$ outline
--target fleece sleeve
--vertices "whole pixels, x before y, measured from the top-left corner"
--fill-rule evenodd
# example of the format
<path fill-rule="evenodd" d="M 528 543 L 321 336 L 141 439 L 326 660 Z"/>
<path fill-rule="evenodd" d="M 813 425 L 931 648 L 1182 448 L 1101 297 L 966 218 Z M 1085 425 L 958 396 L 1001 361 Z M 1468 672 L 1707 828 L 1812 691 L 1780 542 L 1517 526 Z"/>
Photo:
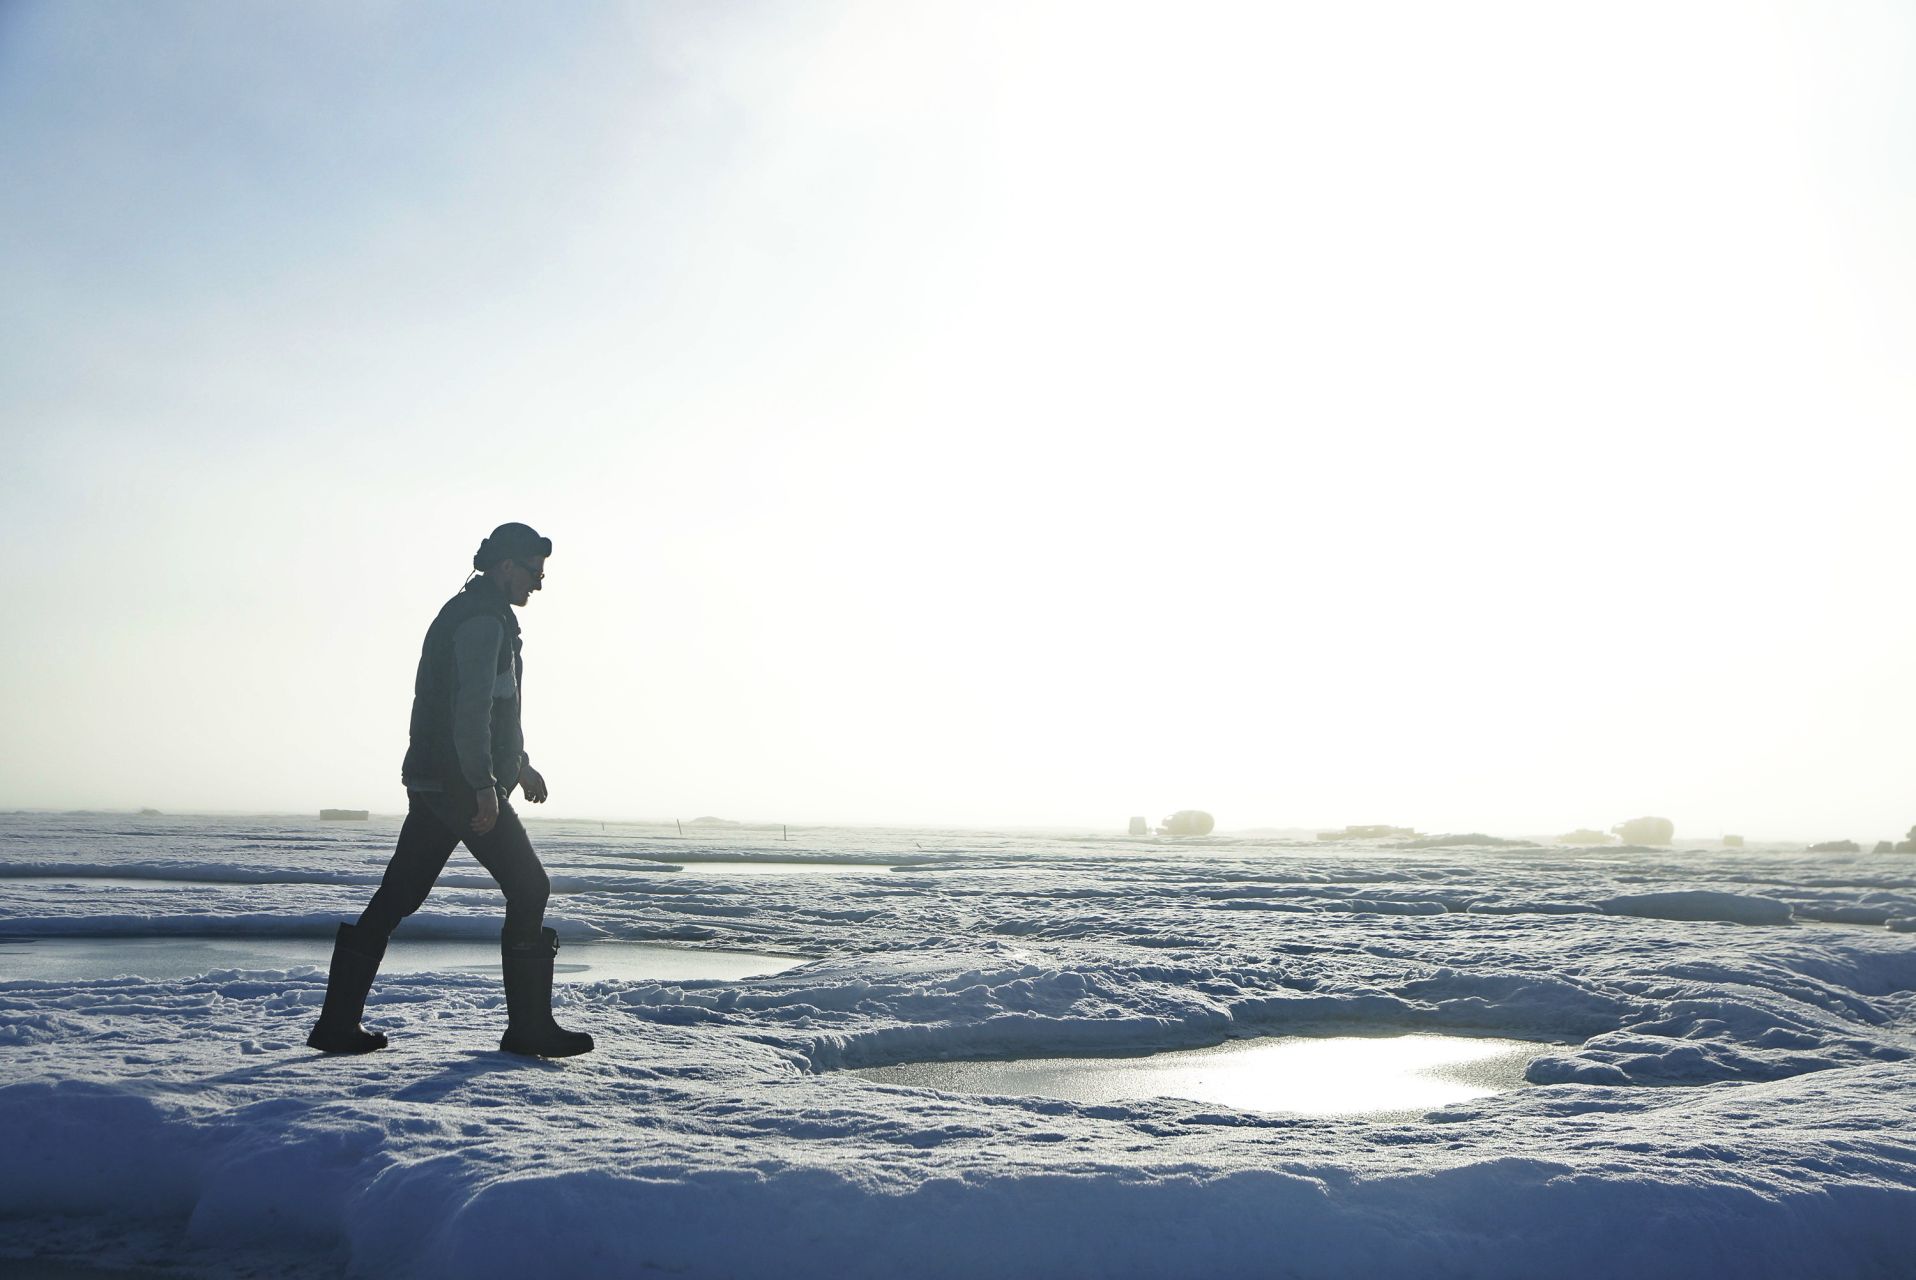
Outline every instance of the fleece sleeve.
<path fill-rule="evenodd" d="M 453 741 L 462 777 L 468 786 L 476 790 L 496 785 L 491 762 L 491 716 L 499 648 L 504 638 L 504 629 L 496 617 L 482 616 L 464 621 L 454 633 L 453 643 L 456 683 L 453 704 Z"/>

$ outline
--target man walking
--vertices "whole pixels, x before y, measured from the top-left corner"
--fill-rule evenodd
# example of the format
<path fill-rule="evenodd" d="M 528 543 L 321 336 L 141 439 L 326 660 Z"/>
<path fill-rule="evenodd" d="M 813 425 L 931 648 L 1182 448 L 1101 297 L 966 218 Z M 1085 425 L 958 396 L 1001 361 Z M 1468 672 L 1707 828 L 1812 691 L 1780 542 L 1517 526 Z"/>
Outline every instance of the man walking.
<path fill-rule="evenodd" d="M 386 1036 L 359 1027 L 365 1000 L 392 931 L 422 904 L 454 848 L 461 840 L 499 884 L 507 900 L 501 944 L 509 1023 L 499 1046 L 508 1052 L 549 1057 L 577 1055 L 595 1047 L 590 1035 L 557 1026 L 550 1005 L 557 932 L 542 925 L 549 881 L 508 798 L 516 785 L 533 804 L 547 800 L 546 782 L 525 756 L 520 714 L 523 665 L 515 606 L 522 608 L 541 587 L 552 542 L 525 524 L 506 523 L 492 531 L 472 559 L 476 575 L 441 610 L 427 631 L 416 676 L 409 745 L 401 771 L 410 807 L 382 883 L 356 924 L 339 925 L 324 1006 L 307 1044 L 326 1053 L 363 1053 L 386 1047 Z"/>

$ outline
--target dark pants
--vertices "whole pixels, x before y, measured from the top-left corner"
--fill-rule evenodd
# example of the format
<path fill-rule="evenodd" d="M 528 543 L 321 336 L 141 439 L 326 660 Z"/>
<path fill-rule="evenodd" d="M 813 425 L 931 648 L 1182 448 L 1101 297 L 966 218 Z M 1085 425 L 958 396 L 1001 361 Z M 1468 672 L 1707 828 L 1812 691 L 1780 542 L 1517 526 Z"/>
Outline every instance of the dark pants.
<path fill-rule="evenodd" d="M 469 825 L 476 808 L 472 797 L 409 791 L 409 811 L 381 884 L 357 923 L 359 928 L 384 939 L 422 905 L 456 845 L 462 842 L 499 884 L 506 897 L 505 934 L 518 939 L 538 935 L 549 893 L 549 880 L 518 817 L 507 800 L 501 798 L 498 821 L 484 836 L 473 833 Z"/>

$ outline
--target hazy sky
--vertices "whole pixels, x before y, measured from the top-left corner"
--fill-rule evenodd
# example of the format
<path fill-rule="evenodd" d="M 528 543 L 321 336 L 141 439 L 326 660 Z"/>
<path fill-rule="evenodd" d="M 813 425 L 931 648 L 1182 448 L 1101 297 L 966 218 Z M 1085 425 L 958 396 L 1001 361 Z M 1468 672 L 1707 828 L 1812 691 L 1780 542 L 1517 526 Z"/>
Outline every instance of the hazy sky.
<path fill-rule="evenodd" d="M 528 743 L 562 815 L 1097 826 L 1199 806 L 1228 826 L 1381 823 L 1539 833 L 1663 813 L 1685 834 L 1881 838 L 1916 823 L 1916 77 L 1916 8 L 1901 3 L 1385 4 L 65 4 L 0 6 L 0 504 L 9 532 L 0 646 L 0 806 L 394 810 L 418 640 L 491 525 L 524 519 L 556 540 L 545 589 L 525 611 Z"/>

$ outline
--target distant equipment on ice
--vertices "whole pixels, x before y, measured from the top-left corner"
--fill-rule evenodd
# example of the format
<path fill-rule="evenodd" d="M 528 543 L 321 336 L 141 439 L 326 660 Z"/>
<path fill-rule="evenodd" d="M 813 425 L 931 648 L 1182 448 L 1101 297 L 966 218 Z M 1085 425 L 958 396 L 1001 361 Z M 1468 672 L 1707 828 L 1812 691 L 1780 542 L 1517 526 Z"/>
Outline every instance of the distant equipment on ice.
<path fill-rule="evenodd" d="M 1631 819 L 1613 828 L 1613 832 L 1621 837 L 1625 843 L 1636 845 L 1666 845 L 1672 842 L 1674 835 L 1674 825 L 1669 819 L 1658 817 L 1642 817 Z"/>
<path fill-rule="evenodd" d="M 1727 848 L 1742 848 L 1745 844 L 1744 836 L 1737 834 L 1726 834 L 1721 839 L 1722 845 Z"/>
<path fill-rule="evenodd" d="M 1612 835 L 1594 829 L 1580 828 L 1558 837 L 1559 843 L 1570 845 L 1606 845 L 1612 842 Z"/>
<path fill-rule="evenodd" d="M 1809 846 L 1806 851 L 1812 853 L 1857 853 L 1861 851 L 1860 845 L 1855 841 L 1846 839 L 1816 843 Z"/>
<path fill-rule="evenodd" d="M 1349 825 L 1341 831 L 1327 831 L 1318 833 L 1317 838 L 1321 840 L 1344 840 L 1361 839 L 1416 838 L 1421 834 L 1410 828 L 1402 828 L 1384 825 Z"/>
<path fill-rule="evenodd" d="M 1146 818 L 1142 816 L 1133 816 L 1129 818 L 1128 834 L 1132 836 L 1141 836 L 1149 833 L 1149 825 Z"/>
<path fill-rule="evenodd" d="M 1211 833 L 1215 826 L 1213 816 L 1206 812 L 1194 810 L 1181 810 L 1164 819 L 1157 829 L 1158 835 L 1189 836 L 1203 836 Z"/>
<path fill-rule="evenodd" d="M 359 809 L 323 808 L 319 813 L 320 819 L 326 821 L 366 821 L 369 817 L 369 810 Z"/>

